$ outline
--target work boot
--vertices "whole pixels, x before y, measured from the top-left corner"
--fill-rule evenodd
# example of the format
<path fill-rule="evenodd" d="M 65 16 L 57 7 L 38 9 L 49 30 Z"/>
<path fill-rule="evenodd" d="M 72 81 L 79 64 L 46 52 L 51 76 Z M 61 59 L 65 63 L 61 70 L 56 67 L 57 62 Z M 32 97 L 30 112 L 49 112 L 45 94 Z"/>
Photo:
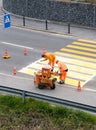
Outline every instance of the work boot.
<path fill-rule="evenodd" d="M 64 80 L 62 80 L 57 83 L 59 84 L 65 84 Z"/>
<path fill-rule="evenodd" d="M 54 68 L 55 67 L 52 67 L 51 72 L 53 72 Z"/>

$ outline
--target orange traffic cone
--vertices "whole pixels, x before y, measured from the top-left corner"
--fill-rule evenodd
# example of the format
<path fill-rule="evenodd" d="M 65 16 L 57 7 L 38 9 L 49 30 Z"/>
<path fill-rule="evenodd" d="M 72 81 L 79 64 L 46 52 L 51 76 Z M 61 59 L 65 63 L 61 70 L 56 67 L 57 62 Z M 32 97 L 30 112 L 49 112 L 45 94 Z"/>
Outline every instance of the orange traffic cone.
<path fill-rule="evenodd" d="M 47 49 L 43 48 L 42 53 L 42 55 L 45 55 L 46 54 L 46 50 Z"/>
<path fill-rule="evenodd" d="M 5 49 L 5 53 L 3 57 L 5 59 L 7 59 L 11 57 L 11 56 L 8 55 L 8 53 L 7 49 Z"/>
<path fill-rule="evenodd" d="M 77 90 L 80 91 L 81 91 L 81 88 L 80 81 L 78 81 L 78 85 Z"/>
<path fill-rule="evenodd" d="M 13 74 L 16 75 L 17 74 L 16 67 L 14 67 L 13 70 Z"/>
<path fill-rule="evenodd" d="M 27 51 L 25 47 L 24 50 L 24 55 L 27 55 Z"/>

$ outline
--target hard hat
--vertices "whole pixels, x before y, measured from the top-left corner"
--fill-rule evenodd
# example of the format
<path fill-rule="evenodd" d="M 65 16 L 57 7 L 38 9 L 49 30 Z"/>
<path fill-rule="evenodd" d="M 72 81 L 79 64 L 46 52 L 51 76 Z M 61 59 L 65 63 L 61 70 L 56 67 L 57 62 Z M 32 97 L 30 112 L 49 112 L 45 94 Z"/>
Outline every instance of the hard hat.
<path fill-rule="evenodd" d="M 56 60 L 56 65 L 59 61 L 60 60 Z"/>

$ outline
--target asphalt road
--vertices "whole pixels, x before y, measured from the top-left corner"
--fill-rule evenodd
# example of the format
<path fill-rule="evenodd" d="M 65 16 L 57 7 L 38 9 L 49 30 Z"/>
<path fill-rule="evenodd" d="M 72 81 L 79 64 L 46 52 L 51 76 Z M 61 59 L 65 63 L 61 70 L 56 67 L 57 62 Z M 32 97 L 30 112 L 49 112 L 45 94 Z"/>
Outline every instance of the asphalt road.
<path fill-rule="evenodd" d="M 41 32 L 24 29 L 16 28 L 10 27 L 12 28 L 4 29 L 2 25 L 0 25 L 0 85 L 8 86 L 10 87 L 17 88 L 29 91 L 31 91 L 48 95 L 74 101 L 82 103 L 87 104 L 94 106 L 96 106 L 96 91 L 95 87 L 96 83 L 94 86 L 93 81 L 90 85 L 90 82 L 87 82 L 87 86 L 82 88 L 83 89 L 79 92 L 77 91 L 76 86 L 74 88 L 74 86 L 70 84 L 60 85 L 56 84 L 56 89 L 54 90 L 47 89 L 41 90 L 34 86 L 33 81 L 33 75 L 31 74 L 26 73 L 24 69 L 24 72 L 20 71 L 23 67 L 25 69 L 26 66 L 29 66 L 30 68 L 30 64 L 35 63 L 35 66 L 38 64 L 34 62 L 38 61 L 41 57 L 41 53 L 43 48 L 46 48 L 47 52 L 51 52 L 55 53 L 59 51 L 62 48 L 67 48 L 65 47 L 73 43 L 78 40 L 76 37 L 69 36 L 56 34 L 46 32 Z M 11 57 L 10 59 L 3 59 L 4 53 L 5 53 L 5 49 L 7 49 L 8 53 Z M 23 53 L 25 47 L 26 48 L 28 53 L 27 57 L 26 55 L 25 57 Z M 16 67 L 17 73 L 17 75 L 13 75 L 13 68 Z M 93 88 L 87 87 L 88 85 L 90 86 L 93 84 Z M 92 80 L 95 78 L 94 77 L 90 79 Z M 64 56 L 60 56 L 63 57 L 64 60 Z M 70 59 L 72 59 L 71 56 Z"/>
<path fill-rule="evenodd" d="M 39 93 L 69 100 L 86 104 L 91 105 L 96 107 L 96 66 L 95 68 L 96 63 L 95 58 L 96 60 L 96 30 L 90 29 L 82 28 L 71 26 L 71 34 L 68 35 L 68 27 L 65 25 L 59 25 L 53 24 L 48 23 L 48 31 L 45 31 L 45 23 L 32 20 L 27 20 L 26 18 L 26 24 L 25 28 L 30 28 L 30 30 L 25 29 L 21 28 L 16 28 L 12 27 L 8 29 L 4 29 L 2 24 L 0 24 L 0 85 L 14 88 L 18 88 L 24 90 L 35 92 Z M 65 61 L 69 68 L 68 78 L 66 79 L 69 79 L 65 85 L 60 85 L 56 84 L 56 88 L 57 89 L 53 90 L 48 89 L 40 90 L 33 84 L 33 75 L 28 72 L 34 70 L 35 66 L 37 70 L 40 69 L 40 62 L 37 60 L 41 58 L 41 53 L 43 48 L 46 48 L 47 52 L 52 52 L 56 54 L 60 59 Z M 23 23 L 22 19 L 12 16 L 11 19 L 11 25 L 19 26 L 19 27 L 23 25 Z M 1 10 L 2 8 L 2 0 L 0 0 L 0 19 L 0 23 L 3 23 L 4 12 Z M 4 54 L 6 48 L 8 52 L 11 57 L 10 59 L 3 59 Z M 80 79 L 82 88 L 80 92 L 77 91 L 78 83 L 78 79 L 79 81 Z M 26 56 L 25 57 L 23 53 L 25 47 L 28 51 L 28 55 Z M 16 67 L 17 73 L 16 75 L 13 75 L 13 68 Z M 76 46 L 72 48 L 68 51 L 70 47 L 74 46 L 74 43 Z M 78 44 L 79 49 L 75 49 Z M 83 48 L 80 48 L 83 46 L 80 44 L 84 44 Z M 33 31 L 35 30 L 42 30 L 40 31 Z M 26 69 L 29 70 L 27 73 Z M 51 32 L 56 32 L 54 33 L 49 33 Z"/>

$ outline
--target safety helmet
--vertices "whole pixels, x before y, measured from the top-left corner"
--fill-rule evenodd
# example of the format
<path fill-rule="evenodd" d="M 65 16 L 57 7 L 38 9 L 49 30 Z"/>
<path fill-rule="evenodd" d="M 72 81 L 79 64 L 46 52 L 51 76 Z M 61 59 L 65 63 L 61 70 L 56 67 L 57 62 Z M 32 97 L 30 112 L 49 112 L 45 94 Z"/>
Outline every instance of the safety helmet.
<path fill-rule="evenodd" d="M 56 65 L 59 61 L 60 60 L 56 60 Z"/>

